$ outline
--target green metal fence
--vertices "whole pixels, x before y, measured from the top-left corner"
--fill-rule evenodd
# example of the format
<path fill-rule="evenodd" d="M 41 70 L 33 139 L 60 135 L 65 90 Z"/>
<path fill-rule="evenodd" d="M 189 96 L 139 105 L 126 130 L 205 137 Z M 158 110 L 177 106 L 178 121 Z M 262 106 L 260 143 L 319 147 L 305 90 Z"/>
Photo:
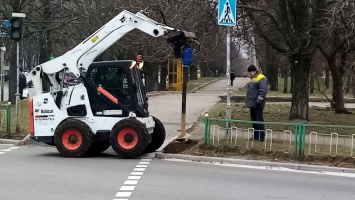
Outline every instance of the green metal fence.
<path fill-rule="evenodd" d="M 320 154 L 349 156 L 354 158 L 355 154 L 354 144 L 355 136 L 355 126 L 327 125 L 300 123 L 266 122 L 258 122 L 242 120 L 231 120 L 219 118 L 211 118 L 206 115 L 205 120 L 204 145 L 227 145 L 242 146 L 248 149 L 263 149 L 266 151 L 279 151 L 301 155 L 316 155 Z M 254 140 L 253 135 L 254 130 L 251 125 L 254 123 L 257 124 L 264 124 L 266 128 L 264 141 L 260 141 Z"/>

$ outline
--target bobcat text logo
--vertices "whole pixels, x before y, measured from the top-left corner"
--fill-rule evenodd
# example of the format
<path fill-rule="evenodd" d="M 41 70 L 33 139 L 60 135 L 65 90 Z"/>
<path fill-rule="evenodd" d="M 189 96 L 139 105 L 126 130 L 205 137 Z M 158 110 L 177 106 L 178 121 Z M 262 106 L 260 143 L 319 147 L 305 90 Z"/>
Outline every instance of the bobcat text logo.
<path fill-rule="evenodd" d="M 53 113 L 54 112 L 53 108 L 52 110 L 43 109 L 42 108 L 41 113 Z"/>

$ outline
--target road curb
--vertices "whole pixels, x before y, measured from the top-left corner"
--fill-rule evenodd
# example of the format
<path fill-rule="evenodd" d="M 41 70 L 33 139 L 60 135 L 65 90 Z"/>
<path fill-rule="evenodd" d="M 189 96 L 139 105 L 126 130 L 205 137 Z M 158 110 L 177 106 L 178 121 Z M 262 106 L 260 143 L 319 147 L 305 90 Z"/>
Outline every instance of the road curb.
<path fill-rule="evenodd" d="M 150 97 L 154 97 L 168 94 L 181 94 L 181 91 L 151 91 L 153 92 L 148 92 L 147 95 L 150 99 Z M 190 91 L 186 92 L 189 93 L 194 93 L 198 90 L 202 88 L 207 86 L 208 85 L 217 81 L 221 80 L 221 78 L 218 78 L 199 86 Z"/>
<path fill-rule="evenodd" d="M 179 154 L 167 154 L 159 152 L 155 153 L 155 158 L 162 159 L 179 159 L 192 161 L 197 162 L 219 163 L 230 164 L 234 164 L 254 166 L 280 167 L 285 168 L 296 170 L 305 171 L 329 172 L 346 173 L 355 173 L 355 169 L 345 168 L 332 167 L 326 166 L 308 165 L 304 164 L 286 163 L 272 162 L 267 161 L 251 160 L 236 159 L 217 157 L 212 157 L 198 156 Z"/>
<path fill-rule="evenodd" d="M 208 85 L 218 81 L 222 79 L 220 78 L 216 78 L 218 79 L 215 79 L 202 85 L 197 87 L 187 93 L 194 93 L 198 90 L 202 88 L 207 86 Z"/>
<path fill-rule="evenodd" d="M 0 144 L 12 144 L 18 146 L 22 146 L 26 144 L 27 144 L 27 143 L 30 139 L 31 135 L 29 134 L 27 135 L 26 135 L 24 139 L 20 140 L 4 139 L 0 139 Z"/>

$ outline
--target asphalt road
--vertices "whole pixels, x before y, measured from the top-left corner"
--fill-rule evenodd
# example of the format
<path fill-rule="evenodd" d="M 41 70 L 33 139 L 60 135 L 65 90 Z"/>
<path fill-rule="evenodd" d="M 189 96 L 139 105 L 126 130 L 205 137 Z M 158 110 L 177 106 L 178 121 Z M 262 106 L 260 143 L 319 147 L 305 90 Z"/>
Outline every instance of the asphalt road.
<path fill-rule="evenodd" d="M 146 155 L 142 158 L 128 160 L 119 158 L 111 148 L 99 156 L 87 158 L 66 158 L 60 157 L 56 149 L 42 144 L 32 143 L 26 146 L 17 147 L 10 145 L 0 145 L 0 199 L 19 200 L 60 200 L 64 199 L 87 200 L 119 200 L 127 199 L 131 200 L 184 199 L 246 199 L 250 200 L 289 199 L 310 199 L 314 200 L 323 199 L 355 199 L 355 178 L 307 173 L 261 169 L 224 166 L 184 162 L 176 162 L 154 159 L 154 154 Z M 149 98 L 150 112 L 162 120 L 165 125 L 168 134 L 167 141 L 179 135 L 181 104 L 181 94 L 173 94 Z M 225 89 L 225 81 L 221 80 L 193 94 L 188 94 L 187 111 L 187 121 L 189 126 L 211 105 L 217 102 L 217 98 Z M 240 79 L 241 86 L 246 79 Z"/>
<path fill-rule="evenodd" d="M 274 170 L 224 166 L 198 163 L 182 162 L 154 159 L 143 163 L 141 159 L 127 160 L 117 158 L 114 152 L 110 149 L 100 156 L 80 159 L 60 157 L 54 147 L 24 146 L 19 148 L 9 145 L 0 145 L 0 199 L 23 200 L 60 200 L 64 199 L 107 200 L 123 199 L 136 200 L 176 200 L 237 199 L 258 200 L 281 199 L 289 200 L 310 199 L 314 200 L 355 199 L 355 177 L 343 177 L 339 176 Z M 138 178 L 133 173 L 140 168 L 145 168 Z M 129 180 L 136 180 L 135 183 L 126 182 Z"/>

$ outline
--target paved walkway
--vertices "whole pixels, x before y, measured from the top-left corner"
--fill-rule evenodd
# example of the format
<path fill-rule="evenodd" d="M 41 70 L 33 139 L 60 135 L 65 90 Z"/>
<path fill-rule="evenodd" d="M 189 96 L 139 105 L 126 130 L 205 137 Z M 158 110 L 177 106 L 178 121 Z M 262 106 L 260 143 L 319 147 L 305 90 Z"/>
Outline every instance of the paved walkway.
<path fill-rule="evenodd" d="M 159 96 L 151 97 L 148 99 L 150 114 L 156 117 L 162 121 L 165 126 L 167 132 L 166 143 L 168 143 L 176 137 L 180 135 L 181 122 L 182 98 L 182 94 L 167 94 Z M 213 105 L 218 102 L 218 96 L 226 93 L 226 87 L 227 83 L 226 79 L 223 79 L 210 84 L 194 93 L 187 94 L 186 123 L 187 124 L 186 129 L 190 128 L 198 119 L 205 112 Z M 242 87 L 248 82 L 248 78 L 237 78 L 234 82 L 233 90 L 237 90 L 237 89 Z"/>

